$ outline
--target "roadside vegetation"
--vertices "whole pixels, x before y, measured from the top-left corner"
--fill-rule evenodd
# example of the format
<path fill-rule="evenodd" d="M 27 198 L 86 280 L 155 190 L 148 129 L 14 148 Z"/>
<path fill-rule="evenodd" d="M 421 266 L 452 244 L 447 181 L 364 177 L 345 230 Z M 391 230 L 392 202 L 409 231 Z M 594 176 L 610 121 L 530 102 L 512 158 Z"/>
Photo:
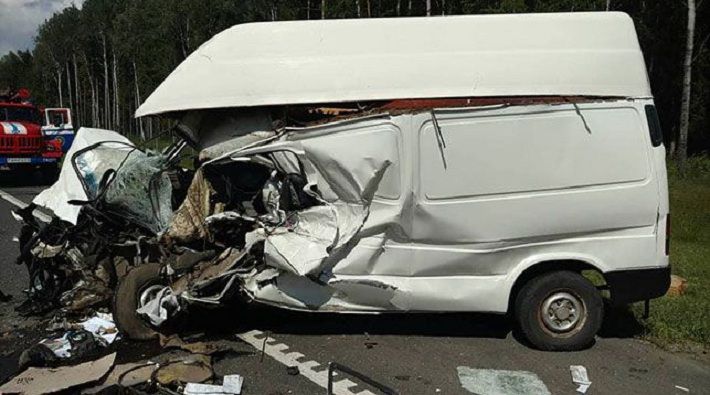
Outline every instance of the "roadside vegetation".
<path fill-rule="evenodd" d="M 645 328 L 644 337 L 662 346 L 676 349 L 696 351 L 710 349 L 710 157 L 695 157 L 689 159 L 682 174 L 671 161 L 668 170 L 669 177 L 672 229 L 670 258 L 673 274 L 683 277 L 688 281 L 686 293 L 680 296 L 668 296 L 652 301 L 650 317 L 642 322 Z M 642 305 L 633 306 L 637 316 L 641 317 Z"/>

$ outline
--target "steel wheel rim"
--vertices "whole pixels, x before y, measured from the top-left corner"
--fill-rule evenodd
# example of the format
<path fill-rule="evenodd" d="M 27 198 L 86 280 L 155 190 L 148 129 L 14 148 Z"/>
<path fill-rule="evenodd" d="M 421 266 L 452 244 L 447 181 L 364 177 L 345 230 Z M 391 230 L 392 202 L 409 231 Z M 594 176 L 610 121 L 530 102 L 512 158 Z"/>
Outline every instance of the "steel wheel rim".
<path fill-rule="evenodd" d="M 556 333 L 566 333 L 574 330 L 584 321 L 586 314 L 586 309 L 582 300 L 575 295 L 568 292 L 559 291 L 551 294 L 542 303 L 540 309 L 540 315 L 545 326 L 549 330 Z"/>
<path fill-rule="evenodd" d="M 146 287 L 140 294 L 138 304 L 138 308 L 142 308 L 149 302 L 154 299 L 157 295 L 165 286 L 156 284 L 151 286 Z"/>

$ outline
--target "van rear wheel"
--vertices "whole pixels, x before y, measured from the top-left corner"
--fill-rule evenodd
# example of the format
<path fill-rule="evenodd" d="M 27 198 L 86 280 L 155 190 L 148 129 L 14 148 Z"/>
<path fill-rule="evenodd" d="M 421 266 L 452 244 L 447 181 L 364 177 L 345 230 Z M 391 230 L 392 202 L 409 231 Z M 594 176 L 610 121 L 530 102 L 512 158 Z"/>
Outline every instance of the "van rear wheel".
<path fill-rule="evenodd" d="M 601 325 L 603 317 L 603 302 L 599 292 L 592 283 L 579 274 L 571 271 L 557 271 L 534 277 L 525 284 L 516 297 L 515 310 L 515 318 L 519 332 L 536 348 L 547 351 L 570 351 L 583 349 L 593 344 L 595 336 Z"/>

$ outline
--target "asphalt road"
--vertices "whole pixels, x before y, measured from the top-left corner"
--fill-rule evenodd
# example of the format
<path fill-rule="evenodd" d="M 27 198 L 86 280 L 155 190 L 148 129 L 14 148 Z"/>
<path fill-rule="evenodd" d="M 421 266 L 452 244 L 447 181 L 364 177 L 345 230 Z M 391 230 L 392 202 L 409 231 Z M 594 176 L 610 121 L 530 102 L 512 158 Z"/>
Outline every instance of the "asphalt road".
<path fill-rule="evenodd" d="M 594 346 L 586 351 L 566 353 L 549 353 L 532 350 L 515 339 L 505 319 L 491 315 L 457 314 L 395 315 L 369 316 L 295 313 L 271 309 L 258 309 L 246 312 L 213 311 L 195 319 L 196 327 L 212 338 L 228 341 L 234 351 L 216 363 L 216 373 L 221 374 L 239 373 L 245 377 L 244 394 L 309 394 L 324 393 L 325 368 L 329 362 L 338 362 L 398 390 L 402 394 L 467 394 L 457 375 L 457 367 L 531 372 L 537 375 L 552 394 L 574 394 L 577 386 L 571 380 L 570 365 L 586 366 L 592 384 L 587 394 L 710 394 L 710 363 L 707 356 L 678 354 L 664 351 L 649 343 L 633 338 L 640 331 L 637 322 L 628 315 L 617 313 L 611 317 Z M 0 308 L 0 380 L 14 373 L 13 361 L 24 347 L 42 337 L 43 331 L 36 320 L 18 318 L 11 308 L 23 300 L 22 290 L 28 285 L 25 269 L 14 264 L 18 244 L 12 241 L 19 227 L 10 214 L 13 205 L 0 197 L 0 289 L 15 298 Z M 113 346 L 123 360 L 145 358 L 160 352 L 159 347 L 120 341 Z M 24 202 L 28 202 L 44 187 L 23 184 L 0 177 L 0 190 Z M 353 383 L 341 382 L 339 393 L 358 393 L 366 389 L 377 392 L 357 378 L 351 378 Z M 299 366 L 300 375 L 287 375 L 286 365 Z"/>

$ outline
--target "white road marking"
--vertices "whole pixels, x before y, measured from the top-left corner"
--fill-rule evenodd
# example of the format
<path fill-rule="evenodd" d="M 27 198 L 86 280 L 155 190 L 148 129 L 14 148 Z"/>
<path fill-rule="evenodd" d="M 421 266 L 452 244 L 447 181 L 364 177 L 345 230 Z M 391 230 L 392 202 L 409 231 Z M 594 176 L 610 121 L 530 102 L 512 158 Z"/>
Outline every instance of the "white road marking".
<path fill-rule="evenodd" d="M 300 374 L 321 387 L 327 390 L 328 376 L 328 366 L 312 360 L 301 362 L 297 361 L 305 356 L 301 353 L 292 351 L 288 353 L 289 346 L 285 344 L 276 342 L 271 336 L 264 346 L 265 333 L 257 330 L 253 330 L 236 336 L 251 345 L 260 352 L 264 348 L 264 353 L 285 366 L 297 366 Z M 352 392 L 351 388 L 356 386 L 357 384 L 348 379 L 343 379 L 333 382 L 333 393 L 337 395 L 374 395 L 371 391 L 365 390 L 357 393 Z M 316 367 L 321 367 L 320 371 L 315 370 Z"/>
<path fill-rule="evenodd" d="M 0 198 L 7 201 L 7 202 L 20 208 L 24 208 L 28 206 L 28 204 L 20 200 L 8 193 L 0 189 Z M 48 223 L 51 222 L 51 217 L 35 209 L 33 215 L 41 221 Z"/>

